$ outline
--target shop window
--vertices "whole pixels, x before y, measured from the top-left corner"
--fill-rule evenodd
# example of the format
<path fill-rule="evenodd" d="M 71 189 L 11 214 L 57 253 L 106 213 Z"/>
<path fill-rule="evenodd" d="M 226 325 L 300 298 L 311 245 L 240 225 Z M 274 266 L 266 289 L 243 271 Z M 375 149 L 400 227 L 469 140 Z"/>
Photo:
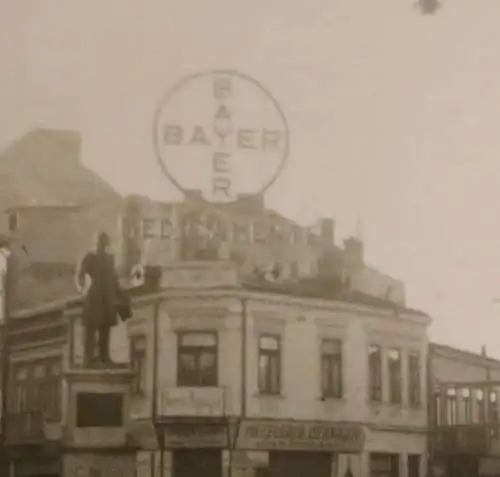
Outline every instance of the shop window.
<path fill-rule="evenodd" d="M 178 386 L 190 386 L 194 387 L 213 386 L 217 386 L 217 335 L 212 332 L 187 332 L 178 334 L 178 369 L 177 382 Z"/>
<path fill-rule="evenodd" d="M 132 393 L 136 395 L 144 395 L 146 390 L 146 336 L 134 336 L 131 340 L 130 353 L 131 351 L 131 365 L 134 376 L 132 383 Z"/>
<path fill-rule="evenodd" d="M 342 344 L 340 340 L 324 339 L 321 344 L 321 370 L 322 392 L 322 397 L 329 397 L 340 398 L 342 395 Z"/>
<path fill-rule="evenodd" d="M 369 385 L 370 401 L 382 401 L 382 354 L 381 347 L 376 345 L 369 346 Z"/>
<path fill-rule="evenodd" d="M 420 468 L 421 456 L 416 454 L 411 454 L 409 455 L 408 456 L 408 477 L 420 477 Z"/>
<path fill-rule="evenodd" d="M 370 477 L 399 477 L 399 454 L 371 453 L 370 456 Z"/>
<path fill-rule="evenodd" d="M 402 401 L 402 371 L 401 366 L 401 351 L 396 348 L 391 348 L 388 353 L 388 357 L 389 387 L 389 402 L 393 404 L 400 404 Z"/>
<path fill-rule="evenodd" d="M 419 407 L 421 404 L 421 360 L 419 352 L 410 352 L 408 356 L 408 391 L 409 403 L 410 407 L 415 408 Z"/>
<path fill-rule="evenodd" d="M 259 359 L 258 380 L 259 392 L 262 394 L 279 394 L 281 391 L 281 345 L 280 338 L 276 336 L 263 335 L 259 337 Z"/>
<path fill-rule="evenodd" d="M 119 393 L 78 393 L 76 399 L 76 427 L 121 427 L 123 424 L 123 394 Z"/>

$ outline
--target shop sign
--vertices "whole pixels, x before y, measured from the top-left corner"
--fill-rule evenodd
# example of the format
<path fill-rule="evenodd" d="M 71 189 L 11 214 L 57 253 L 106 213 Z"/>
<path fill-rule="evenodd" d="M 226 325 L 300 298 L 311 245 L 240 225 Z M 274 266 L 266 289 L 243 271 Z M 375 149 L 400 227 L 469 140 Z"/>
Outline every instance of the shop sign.
<path fill-rule="evenodd" d="M 135 477 L 136 471 L 136 460 L 135 455 L 107 456 L 96 454 L 83 454 L 79 455 L 65 456 L 64 471 L 63 475 L 78 477 Z"/>
<path fill-rule="evenodd" d="M 161 402 L 161 416 L 193 417 L 200 416 L 220 416 L 224 415 L 224 390 L 220 388 L 207 388 L 172 387 L 163 390 Z"/>
<path fill-rule="evenodd" d="M 224 448 L 228 446 L 228 430 L 227 426 L 220 424 L 171 423 L 165 426 L 165 447 L 170 448 L 202 448 L 206 447 L 217 448 Z"/>
<path fill-rule="evenodd" d="M 333 452 L 360 452 L 363 448 L 365 436 L 362 426 L 351 424 L 283 421 L 248 421 L 242 423 L 238 433 L 237 448 L 241 449 L 256 450 L 319 450 Z"/>

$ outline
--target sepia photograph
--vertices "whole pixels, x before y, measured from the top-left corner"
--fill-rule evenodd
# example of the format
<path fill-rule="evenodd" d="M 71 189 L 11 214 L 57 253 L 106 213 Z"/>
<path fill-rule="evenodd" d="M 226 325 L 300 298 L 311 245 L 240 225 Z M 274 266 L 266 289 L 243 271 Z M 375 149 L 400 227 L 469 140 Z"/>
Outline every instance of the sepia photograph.
<path fill-rule="evenodd" d="M 213 0 L 88 0 L 4 0 L 0 1 L 0 473 L 0 477 L 500 477 L 500 157 L 500 0 Z"/>

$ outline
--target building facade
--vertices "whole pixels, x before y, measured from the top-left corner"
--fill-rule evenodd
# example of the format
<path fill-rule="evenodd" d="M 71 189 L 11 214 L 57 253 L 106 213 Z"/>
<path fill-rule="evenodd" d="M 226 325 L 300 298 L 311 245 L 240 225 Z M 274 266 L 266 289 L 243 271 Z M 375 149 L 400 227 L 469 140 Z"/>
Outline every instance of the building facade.
<path fill-rule="evenodd" d="M 411 311 L 395 314 L 392 308 L 381 308 L 266 290 L 238 285 L 235 268 L 220 263 L 197 263 L 164 271 L 164 293 L 158 302 L 145 305 L 144 312 L 136 315 L 128 324 L 134 348 L 145 350 L 134 367 L 142 363 L 141 385 L 132 401 L 139 445 L 138 460 L 140 475 L 148 476 L 152 465 L 163 476 L 183 477 L 199 474 L 210 476 L 318 476 L 371 475 L 412 476 L 425 475 L 427 460 L 426 364 L 428 316 Z M 145 430 L 150 419 L 158 437 L 157 448 Z"/>
<path fill-rule="evenodd" d="M 474 353 L 457 349 L 444 345 L 432 344 L 430 348 L 430 360 L 429 385 L 430 395 L 429 424 L 430 436 L 429 443 L 431 471 L 432 475 L 461 476 L 500 476 L 499 402 L 500 396 L 500 361 L 487 357 L 485 353 Z"/>

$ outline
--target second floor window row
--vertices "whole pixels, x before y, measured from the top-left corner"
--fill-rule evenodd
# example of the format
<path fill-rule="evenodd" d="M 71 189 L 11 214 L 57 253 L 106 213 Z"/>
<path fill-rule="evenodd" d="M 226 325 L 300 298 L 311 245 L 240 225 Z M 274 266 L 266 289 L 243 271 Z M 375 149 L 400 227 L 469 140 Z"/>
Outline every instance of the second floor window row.
<path fill-rule="evenodd" d="M 384 377 L 387 376 L 387 386 L 388 392 L 387 401 L 392 404 L 399 405 L 403 404 L 403 390 L 406 385 L 407 391 L 408 405 L 413 408 L 417 408 L 421 405 L 422 393 L 422 365 L 420 352 L 409 350 L 406 354 L 406 360 L 403 359 L 403 353 L 401 349 L 395 347 L 384 349 L 378 345 L 370 345 L 368 351 L 368 387 L 369 397 L 372 402 L 382 402 L 384 399 Z M 406 366 L 406 373 L 403 372 Z"/>
<path fill-rule="evenodd" d="M 474 424 L 494 423 L 498 423 L 500 409 L 498 399 L 498 392 L 495 390 L 488 390 L 480 388 L 447 388 L 445 389 L 437 387 L 434 393 L 433 412 L 434 423 L 439 426 L 448 426 Z"/>

